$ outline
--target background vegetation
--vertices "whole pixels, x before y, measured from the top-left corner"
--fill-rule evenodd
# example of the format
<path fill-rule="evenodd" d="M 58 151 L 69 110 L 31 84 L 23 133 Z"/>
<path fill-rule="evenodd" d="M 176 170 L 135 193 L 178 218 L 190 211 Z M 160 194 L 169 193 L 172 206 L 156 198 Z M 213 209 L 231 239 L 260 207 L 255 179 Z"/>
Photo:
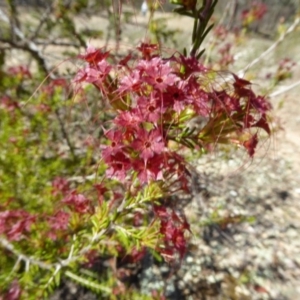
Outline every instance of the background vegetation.
<path fill-rule="evenodd" d="M 118 209 L 124 186 L 117 181 L 108 181 L 105 175 L 106 166 L 100 158 L 101 144 L 106 145 L 105 128 L 115 113 L 103 95 L 89 85 L 80 90 L 72 83 L 76 73 L 83 64 L 77 56 L 84 53 L 88 44 L 112 51 L 112 62 L 118 62 L 143 41 L 158 43 L 165 58 L 172 54 L 174 49 L 181 52 L 191 44 L 192 19 L 170 13 L 173 4 L 149 1 L 149 11 L 145 17 L 140 14 L 140 1 L 0 1 L 0 242 L 1 246 L 0 271 L 0 296 L 4 299 L 35 299 L 51 297 L 55 299 L 106 299 L 202 299 L 280 299 L 295 299 L 296 290 L 275 289 L 267 280 L 280 282 L 280 269 L 290 269 L 282 263 L 283 259 L 275 250 L 268 267 L 257 265 L 251 269 L 251 263 L 246 258 L 235 268 L 234 261 L 223 263 L 213 251 L 214 247 L 226 249 L 226 241 L 237 247 L 234 233 L 260 228 L 259 240 L 264 241 L 265 227 L 259 228 L 265 217 L 252 206 L 264 203 L 270 194 L 272 200 L 270 211 L 278 204 L 276 200 L 297 199 L 297 175 L 292 177 L 296 184 L 287 187 L 292 181 L 286 177 L 277 178 L 278 174 L 294 169 L 285 163 L 275 164 L 267 159 L 265 165 L 261 161 L 276 139 L 267 140 L 267 133 L 258 132 L 262 142 L 258 148 L 258 160 L 249 169 L 252 174 L 244 173 L 251 161 L 239 148 L 220 146 L 203 155 L 196 151 L 187 153 L 192 172 L 188 195 L 176 193 L 162 199 L 161 186 L 153 184 L 141 191 L 138 205 L 132 209 L 132 199 L 126 203 L 123 216 Z M 224 84 L 230 71 L 256 83 L 252 88 L 257 92 L 269 95 L 275 111 L 290 119 L 289 107 L 297 111 L 298 103 L 282 99 L 283 91 L 293 91 L 299 82 L 298 52 L 299 30 L 298 1 L 243 1 L 218 2 L 213 18 L 215 26 L 203 44 L 206 51 L 200 61 L 212 70 L 211 75 L 217 84 Z M 185 215 L 191 226 L 191 233 L 186 233 L 187 251 L 184 259 L 166 265 L 156 248 L 157 235 L 161 233 L 159 220 L 153 216 L 148 203 L 144 205 L 149 195 L 172 211 L 177 223 L 184 224 Z M 268 194 L 261 194 L 255 199 L 256 191 L 249 195 L 239 189 L 258 189 L 248 182 L 260 181 L 259 173 L 268 174 L 270 165 L 275 178 L 261 184 L 259 189 L 267 191 L 264 185 L 278 186 Z M 296 275 L 289 280 L 293 286 L 300 277 L 297 272 L 300 262 L 295 259 L 288 262 Z M 226 195 L 222 189 L 225 184 L 215 173 L 220 174 L 227 179 L 229 196 L 222 198 L 214 196 L 217 190 Z M 282 127 L 275 114 L 269 118 L 273 133 L 280 131 Z M 277 226 L 288 233 L 289 225 L 276 224 L 276 217 L 267 223 L 273 228 Z M 231 173 L 238 173 L 239 180 L 231 180 Z M 296 149 L 287 141 L 283 148 Z M 195 126 L 201 126 L 207 121 L 200 119 Z M 191 276 L 187 269 L 202 276 Z M 245 242 L 241 248 L 253 249 Z M 297 222 L 290 221 L 295 228 L 299 228 Z M 297 244 L 290 252 L 297 253 Z M 190 265 L 200 266 L 194 271 Z M 72 297 L 72 289 L 77 292 Z"/>

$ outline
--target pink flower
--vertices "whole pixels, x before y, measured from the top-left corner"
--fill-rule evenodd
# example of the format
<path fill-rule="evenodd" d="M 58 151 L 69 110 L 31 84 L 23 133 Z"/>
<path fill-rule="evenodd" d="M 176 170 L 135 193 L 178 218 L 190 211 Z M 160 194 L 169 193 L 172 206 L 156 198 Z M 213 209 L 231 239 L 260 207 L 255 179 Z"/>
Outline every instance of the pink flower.
<path fill-rule="evenodd" d="M 121 131 L 117 130 L 110 130 L 106 132 L 105 131 L 105 136 L 109 139 L 111 143 L 109 146 L 103 145 L 101 145 L 102 151 L 102 155 L 105 161 L 109 160 L 109 158 L 111 155 L 115 155 L 116 153 L 121 152 L 124 146 L 123 143 L 123 134 Z"/>
<path fill-rule="evenodd" d="M 87 73 L 85 69 L 79 69 L 76 74 L 73 80 L 76 84 L 77 83 L 85 82 L 87 77 Z"/>
<path fill-rule="evenodd" d="M 174 74 L 169 62 L 165 63 L 163 63 L 162 59 L 159 57 L 155 57 L 150 60 L 151 61 L 146 61 L 144 60 L 140 61 L 137 67 L 137 69 L 141 71 L 143 76 L 143 79 L 150 85 L 155 89 L 162 91 L 168 86 L 175 84 L 175 82 L 181 79 Z"/>
<path fill-rule="evenodd" d="M 217 91 L 210 94 L 214 104 L 214 111 L 217 112 L 224 112 L 224 111 L 229 115 L 232 113 L 239 111 L 241 108 L 240 103 L 238 98 L 228 95 L 224 90 L 222 91 Z"/>
<path fill-rule="evenodd" d="M 162 180 L 163 179 L 163 175 L 162 171 L 163 167 L 163 156 L 159 155 L 154 155 L 154 156 L 145 161 L 138 159 L 133 163 L 133 167 L 136 172 L 137 172 L 138 176 L 139 179 L 142 184 L 151 182 L 152 181 Z"/>
<path fill-rule="evenodd" d="M 55 196 L 60 193 L 65 194 L 69 192 L 70 190 L 70 186 L 68 181 L 67 180 L 67 179 L 60 177 L 56 177 L 52 182 L 52 192 Z"/>
<path fill-rule="evenodd" d="M 137 49 L 138 50 L 141 52 L 144 59 L 149 60 L 152 56 L 158 52 L 158 48 L 159 48 L 157 44 L 142 43 Z"/>
<path fill-rule="evenodd" d="M 270 110 L 272 108 L 271 104 L 267 101 L 265 97 L 261 96 L 256 96 L 258 97 L 251 97 L 249 101 L 250 101 L 251 106 L 261 113 L 263 114 Z"/>
<path fill-rule="evenodd" d="M 106 161 L 109 167 L 106 171 L 106 173 L 107 177 L 112 178 L 116 178 L 122 181 L 124 181 L 126 174 L 131 168 L 131 162 L 128 157 L 126 157 L 123 153 L 119 152 L 119 153 L 110 156 L 108 161 Z"/>
<path fill-rule="evenodd" d="M 3 212 L 0 212 L 0 234 L 5 233 L 8 239 L 12 241 L 16 241 L 20 240 L 25 232 L 29 232 L 30 230 L 31 224 L 35 221 L 36 217 L 23 210 L 7 210 Z"/>
<path fill-rule="evenodd" d="M 122 78 L 120 82 L 120 86 L 117 90 L 121 93 L 126 92 L 135 92 L 139 90 L 143 82 L 143 80 L 141 80 L 140 71 L 136 70 L 133 70 L 130 74 Z"/>
<path fill-rule="evenodd" d="M 136 133 L 136 138 L 132 143 L 132 148 L 139 152 L 140 152 L 141 157 L 146 161 L 150 158 L 154 156 L 154 154 L 161 154 L 165 146 L 161 133 L 158 129 L 154 129 L 148 132 L 147 130 L 143 129 L 140 128 Z"/>
<path fill-rule="evenodd" d="M 115 118 L 114 123 L 117 125 L 122 127 L 128 131 L 137 130 L 142 122 L 144 122 L 144 119 L 140 112 L 141 111 L 136 108 L 135 108 L 128 111 L 124 111 L 120 112 L 118 116 Z"/>
<path fill-rule="evenodd" d="M 25 224 L 24 220 L 20 220 L 16 222 L 10 227 L 10 228 L 7 232 L 7 236 L 10 241 L 19 241 L 22 237 L 25 230 L 26 222 Z"/>
<path fill-rule="evenodd" d="M 148 97 L 142 96 L 138 98 L 138 107 L 142 116 L 143 116 L 144 120 L 144 121 L 156 124 L 157 122 L 162 116 L 166 109 L 162 108 L 162 104 L 160 99 L 156 96 L 154 92 L 152 92 Z"/>
<path fill-rule="evenodd" d="M 17 300 L 21 299 L 22 292 L 21 287 L 17 279 L 14 279 L 10 285 L 8 292 L 5 294 L 3 299 L 8 300 Z"/>
<path fill-rule="evenodd" d="M 21 66 L 15 66 L 8 68 L 8 73 L 15 76 L 19 76 L 23 79 L 24 78 L 32 78 L 31 72 L 30 71 L 27 66 L 19 65 Z"/>
<path fill-rule="evenodd" d="M 177 86 L 171 86 L 167 87 L 166 91 L 164 94 L 164 105 L 169 105 L 167 106 L 173 107 L 174 111 L 179 113 L 186 108 L 187 104 L 188 106 L 187 97 L 185 93 L 184 84 L 183 80 L 182 82 L 179 82 Z"/>
<path fill-rule="evenodd" d="M 270 136 L 271 132 L 269 125 L 267 121 L 267 118 L 265 114 L 262 114 L 261 118 L 255 123 L 252 126 L 252 127 L 256 127 L 264 129 Z"/>
<path fill-rule="evenodd" d="M 91 65 L 95 65 L 103 60 L 105 60 L 109 55 L 109 51 L 105 52 L 101 50 L 103 49 L 97 49 L 92 46 L 89 45 L 86 50 L 86 54 L 82 55 L 78 55 L 78 58 L 80 58 L 84 60 L 90 64 Z"/>
<path fill-rule="evenodd" d="M 207 71 L 207 67 L 206 69 L 203 64 L 200 63 L 198 59 L 197 60 L 195 56 L 186 57 L 182 55 L 180 55 L 179 58 L 175 58 L 175 59 L 179 64 L 180 68 L 183 67 L 184 69 L 184 77 L 187 78 L 192 74 L 195 73 L 203 73 Z M 179 72 L 183 71 L 179 69 L 178 72 Z"/>
<path fill-rule="evenodd" d="M 185 217 L 179 218 L 178 216 L 173 210 L 169 211 L 162 206 L 154 206 L 154 212 L 161 222 L 160 229 L 160 233 L 164 236 L 165 248 L 164 250 L 169 250 L 172 257 L 174 253 L 174 248 L 179 254 L 181 260 L 186 252 L 186 240 L 184 236 L 185 230 L 190 230 L 189 225 L 186 221 Z"/>
<path fill-rule="evenodd" d="M 105 79 L 107 75 L 108 75 L 112 68 L 106 61 L 100 61 L 96 66 L 90 67 L 91 66 L 86 67 L 84 71 L 86 74 L 85 78 L 85 82 L 96 84 L 98 84 L 102 83 Z"/>
<path fill-rule="evenodd" d="M 173 233 L 172 240 L 173 243 L 175 248 L 178 252 L 180 256 L 180 259 L 182 259 L 186 251 L 186 246 L 187 242 L 184 236 L 184 231 L 180 229 L 176 228 Z"/>
<path fill-rule="evenodd" d="M 0 108 L 1 106 L 9 111 L 13 111 L 19 108 L 20 106 L 18 102 L 14 100 L 9 96 L 5 95 L 3 95 L 0 99 Z"/>
<path fill-rule="evenodd" d="M 9 211 L 0 212 L 0 234 L 5 233 L 8 239 L 12 241 L 17 241 L 23 238 L 25 232 L 29 232 L 32 224 L 35 221 L 36 217 L 23 210 L 13 210 L 11 211 L 7 210 Z"/>
<path fill-rule="evenodd" d="M 70 216 L 68 213 L 62 211 L 58 211 L 54 216 L 50 217 L 50 219 L 49 223 L 51 228 L 55 230 L 65 230 L 68 228 Z"/>
<path fill-rule="evenodd" d="M 247 150 L 250 157 L 254 157 L 253 156 L 255 152 L 255 149 L 258 143 L 258 141 L 257 134 L 254 134 L 251 138 L 243 143 L 243 145 Z"/>
<path fill-rule="evenodd" d="M 187 100 L 186 101 L 193 106 L 197 114 L 201 116 L 207 116 L 209 113 L 209 100 L 208 93 L 206 92 L 202 89 L 201 88 L 200 84 L 195 77 L 190 77 L 190 78 L 187 82 L 184 88 L 186 91 L 187 96 Z"/>
<path fill-rule="evenodd" d="M 105 80 L 112 68 L 112 66 L 104 59 L 109 55 L 107 51 L 104 55 L 100 50 L 96 50 L 93 48 L 86 50 L 91 52 L 86 55 L 80 57 L 86 60 L 89 64 L 85 67 L 83 69 L 79 69 L 73 81 L 76 83 L 80 83 L 84 82 L 91 83 L 103 91 L 104 87 L 103 85 Z"/>
<path fill-rule="evenodd" d="M 62 200 L 62 202 L 74 208 L 76 212 L 81 213 L 88 213 L 90 209 L 90 201 L 83 195 L 76 192 L 78 191 L 74 190 Z"/>

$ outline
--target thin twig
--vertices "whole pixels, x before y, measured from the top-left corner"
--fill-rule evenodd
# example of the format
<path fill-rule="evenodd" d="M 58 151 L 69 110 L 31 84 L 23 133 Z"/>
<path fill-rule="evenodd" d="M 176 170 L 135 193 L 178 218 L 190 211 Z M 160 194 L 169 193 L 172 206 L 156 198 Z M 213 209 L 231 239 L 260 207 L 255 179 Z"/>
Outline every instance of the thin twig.
<path fill-rule="evenodd" d="M 292 84 L 288 86 L 283 87 L 280 89 L 270 94 L 269 97 L 275 97 L 288 91 L 300 85 L 300 80 L 296 82 L 295 82 Z"/>
<path fill-rule="evenodd" d="M 51 264 L 47 264 L 32 257 L 28 256 L 25 255 L 17 251 L 11 243 L 5 239 L 1 237 L 0 238 L 0 243 L 4 248 L 8 250 L 16 256 L 18 257 L 18 261 L 19 260 L 25 261 L 27 264 L 31 264 L 36 265 L 43 269 L 52 270 L 53 266 Z"/>
<path fill-rule="evenodd" d="M 50 270 L 51 272 L 54 268 L 55 269 L 54 274 L 56 274 L 61 268 L 66 267 L 71 264 L 71 263 L 81 259 L 83 255 L 90 251 L 94 243 L 98 241 L 103 236 L 111 229 L 111 224 L 108 224 L 108 226 L 100 231 L 100 232 L 95 234 L 91 239 L 89 245 L 88 245 L 80 250 L 78 254 L 76 256 L 72 256 L 73 253 L 69 254 L 69 258 L 62 260 L 58 259 L 59 262 L 51 264 L 48 264 L 42 261 L 36 259 L 30 256 L 25 255 L 16 250 L 14 246 L 10 242 L 5 239 L 1 237 L 0 238 L 0 243 L 4 248 L 12 253 L 17 257 L 19 261 L 23 261 L 29 266 L 30 264 L 35 265 L 41 268 L 42 269 Z"/>
<path fill-rule="evenodd" d="M 86 176 L 75 176 L 68 178 L 68 181 L 72 182 L 73 181 L 81 183 L 86 181 L 88 180 L 92 181 L 96 179 L 97 178 L 97 174 L 96 173 Z"/>
<path fill-rule="evenodd" d="M 53 4 L 49 6 L 48 6 L 46 10 L 43 14 L 39 21 L 39 23 L 32 35 L 31 34 L 30 40 L 34 40 L 38 35 L 43 26 L 49 17 L 51 12 L 52 12 L 53 8 Z"/>
<path fill-rule="evenodd" d="M 46 290 L 50 285 L 54 279 L 56 275 L 60 272 L 61 268 L 61 266 L 59 265 L 57 265 L 55 270 L 50 278 L 46 284 L 45 286 Z"/>
<path fill-rule="evenodd" d="M 232 1 L 228 1 L 228 2 L 220 19 L 216 25 L 217 25 L 217 26 L 222 24 L 226 18 L 232 5 L 236 3 L 235 2 L 234 0 Z"/>
<path fill-rule="evenodd" d="M 69 148 L 74 161 L 76 161 L 77 157 L 75 153 L 75 148 L 72 143 L 70 139 L 67 131 L 65 127 L 65 125 L 61 117 L 58 109 L 55 109 L 55 114 L 58 120 L 63 136 L 66 141 Z"/>
<path fill-rule="evenodd" d="M 248 70 L 249 69 L 255 65 L 268 55 L 270 53 L 278 47 L 278 45 L 282 43 L 286 37 L 294 31 L 300 22 L 300 17 L 297 17 L 291 26 L 282 34 L 281 35 L 278 40 L 274 43 L 265 51 L 258 57 L 241 70 L 238 73 L 238 75 L 242 77 Z"/>
<path fill-rule="evenodd" d="M 99 241 L 101 237 L 105 235 L 110 230 L 112 225 L 110 224 L 108 224 L 108 226 L 100 231 L 100 232 L 95 234 L 91 239 L 89 244 L 80 250 L 79 252 L 76 256 L 68 257 L 67 259 L 61 260 L 59 261 L 61 262 L 56 263 L 55 266 L 59 265 L 63 267 L 65 267 L 71 264 L 71 263 L 81 259 L 83 256 L 85 254 L 91 250 L 95 242 Z"/>
<path fill-rule="evenodd" d="M 41 40 L 37 40 L 34 42 L 38 45 L 49 46 L 61 46 L 74 47 L 78 48 L 81 46 L 78 44 L 73 43 L 69 42 L 66 42 L 54 40 L 46 40 L 48 41 Z"/>
<path fill-rule="evenodd" d="M 50 68 L 47 66 L 46 62 L 36 44 L 30 40 L 28 40 L 21 30 L 15 25 L 14 26 L 13 24 L 12 29 L 14 33 L 22 42 L 23 43 L 16 42 L 12 40 L 1 38 L 1 41 L 10 44 L 10 45 L 19 49 L 22 49 L 30 53 L 32 56 L 37 62 L 40 68 L 45 74 L 49 74 L 49 72 Z M 3 12 L 0 7 L 0 19 L 2 19 L 5 23 L 9 24 L 10 23 L 9 19 L 4 12 Z"/>

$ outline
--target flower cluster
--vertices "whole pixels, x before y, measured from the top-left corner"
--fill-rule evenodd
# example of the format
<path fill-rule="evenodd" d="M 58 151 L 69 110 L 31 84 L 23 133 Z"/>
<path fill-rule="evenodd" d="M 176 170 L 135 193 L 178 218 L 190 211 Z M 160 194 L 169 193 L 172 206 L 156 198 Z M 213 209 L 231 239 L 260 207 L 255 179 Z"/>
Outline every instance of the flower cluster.
<path fill-rule="evenodd" d="M 30 231 L 31 226 L 35 221 L 36 217 L 23 210 L 6 210 L 2 212 L 0 212 L 0 234 L 5 234 L 7 238 L 11 241 L 18 241 L 24 238 L 25 238 L 26 234 Z"/>
<path fill-rule="evenodd" d="M 210 145 L 220 143 L 232 143 L 245 147 L 252 158 L 258 141 L 257 129 L 261 128 L 270 133 L 266 115 L 267 111 L 272 107 L 264 97 L 255 95 L 251 88 L 251 83 L 232 74 L 227 74 L 229 79 L 223 78 L 221 83 L 217 78 L 217 73 L 206 68 L 194 56 L 186 57 L 180 54 L 175 54 L 170 57 L 163 57 L 159 54 L 157 45 L 143 43 L 137 48 L 138 54 L 132 53 L 117 63 L 113 63 L 114 59 L 109 52 L 89 46 L 85 55 L 79 55 L 86 63 L 84 67 L 79 70 L 74 80 L 75 84 L 92 83 L 110 103 L 116 114 L 111 127 L 103 130 L 108 143 L 101 146 L 102 158 L 107 166 L 106 173 L 107 177 L 129 182 L 138 181 L 141 187 L 155 181 L 164 182 L 168 187 L 176 183 L 182 191 L 187 189 L 187 178 L 188 172 L 185 159 L 178 151 L 184 147 L 199 150 L 209 149 Z M 163 233 L 175 248 L 182 255 L 185 244 L 183 234 L 184 228 L 178 227 L 170 228 L 171 223 L 175 224 L 173 217 L 161 221 Z M 191 128 L 190 123 L 198 118 L 206 119 L 205 125 Z M 175 237 L 182 242 L 174 241 Z"/>
<path fill-rule="evenodd" d="M 213 83 L 212 76 L 213 72 L 207 69 L 193 57 L 187 58 L 181 55 L 174 55 L 169 58 L 164 58 L 157 54 L 157 45 L 147 44 L 142 44 L 138 49 L 142 56 L 134 60 L 131 54 L 114 66 L 109 63 L 109 52 L 89 47 L 86 54 L 79 57 L 88 63 L 84 68 L 79 70 L 75 78 L 76 83 L 84 82 L 91 83 L 99 89 L 103 95 L 107 97 L 117 114 L 113 122 L 113 128 L 105 131 L 105 136 L 109 141 L 109 145 L 102 145 L 102 154 L 104 161 L 108 165 L 107 176 L 123 180 L 129 175 L 136 174 L 142 184 L 150 181 L 163 180 L 170 174 L 182 175 L 178 170 L 183 171 L 184 160 L 170 149 L 170 141 L 175 141 L 180 144 L 193 148 L 204 148 L 208 143 L 229 142 L 231 137 L 235 136 L 235 143 L 242 145 L 254 138 L 254 134 L 243 140 L 239 140 L 245 130 L 254 127 L 262 127 L 269 133 L 266 117 L 266 113 L 271 107 L 264 97 L 256 96 L 250 88 L 250 82 L 233 75 L 233 82 L 221 86 Z M 195 132 L 188 130 L 188 121 L 200 116 L 208 119 L 207 125 Z M 252 155 L 254 148 L 248 151 Z"/>
<path fill-rule="evenodd" d="M 55 241 L 59 236 L 67 236 L 69 231 L 70 222 L 72 214 L 77 213 L 81 218 L 82 221 L 86 215 L 88 218 L 93 212 L 91 202 L 87 197 L 73 189 L 71 189 L 67 180 L 60 177 L 58 177 L 53 180 L 52 187 L 52 195 L 54 196 L 53 201 L 56 198 L 61 200 L 58 203 L 58 207 L 53 210 L 46 213 L 32 214 L 23 209 L 19 209 L 5 210 L 7 204 L 4 206 L 0 206 L 0 234 L 4 234 L 9 241 L 18 241 L 29 238 L 29 236 L 35 234 L 35 230 L 43 226 L 43 224 L 47 224 L 47 232 L 45 236 Z"/>
<path fill-rule="evenodd" d="M 190 227 L 184 215 L 179 217 L 177 213 L 173 210 L 169 208 L 162 206 L 154 206 L 154 212 L 158 219 L 161 221 L 160 232 L 164 237 L 164 247 L 158 250 L 163 255 L 166 260 L 173 258 L 176 251 L 179 253 L 181 260 L 186 252 L 186 239 L 183 233 L 187 230 L 190 231 Z"/>

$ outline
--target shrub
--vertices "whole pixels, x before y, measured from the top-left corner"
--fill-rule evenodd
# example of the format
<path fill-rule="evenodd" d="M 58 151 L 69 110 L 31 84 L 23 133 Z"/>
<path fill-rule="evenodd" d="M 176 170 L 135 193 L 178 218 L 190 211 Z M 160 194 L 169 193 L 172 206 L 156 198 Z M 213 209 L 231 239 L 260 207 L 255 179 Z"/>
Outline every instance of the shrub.
<path fill-rule="evenodd" d="M 203 41 L 213 26 L 210 22 L 217 1 L 173 0 L 177 12 L 194 18 L 194 27 L 191 50 L 164 52 L 160 44 L 145 41 L 123 58 L 104 48 L 87 47 L 85 53 L 76 58 L 84 63 L 72 80 L 74 87 L 72 96 L 69 84 L 64 78 L 47 78 L 31 100 L 26 102 L 33 89 L 33 74 L 23 66 L 16 68 L 1 68 L 1 125 L 0 140 L 3 147 L 1 151 L 0 192 L 1 197 L 0 228 L 2 251 L 1 261 L 2 271 L 0 279 L 3 299 L 37 299 L 49 294 L 60 283 L 62 275 L 78 282 L 105 297 L 115 299 L 122 296 L 126 288 L 122 281 L 126 276 L 117 270 L 114 259 L 125 259 L 132 262 L 140 261 L 149 251 L 158 259 L 164 259 L 169 262 L 183 259 L 186 252 L 190 227 L 189 221 L 177 208 L 178 203 L 168 204 L 165 200 L 178 193 L 189 193 L 191 169 L 188 162 L 190 156 L 195 153 L 204 155 L 219 144 L 243 148 L 252 158 L 259 141 L 259 129 L 271 134 L 268 113 L 272 107 L 265 96 L 258 95 L 251 89 L 251 82 L 230 71 L 222 72 L 215 71 L 205 63 Z M 111 261 L 112 267 L 97 273 L 92 269 L 99 261 L 103 264 L 103 260 Z M 232 61 L 224 58 L 230 52 L 228 46 L 221 54 L 220 66 L 229 66 Z M 37 59 L 42 72 L 49 72 L 41 60 Z M 247 25 L 255 10 L 245 14 Z M 77 36 L 80 46 L 86 46 L 82 38 Z M 156 3 L 149 1 L 150 9 L 154 11 Z M 127 289 L 128 295 L 136 295 L 136 291 Z M 68 29 L 74 33 L 71 18 Z M 34 51 L 29 44 L 28 51 Z M 63 104 L 61 98 L 68 98 Z"/>

